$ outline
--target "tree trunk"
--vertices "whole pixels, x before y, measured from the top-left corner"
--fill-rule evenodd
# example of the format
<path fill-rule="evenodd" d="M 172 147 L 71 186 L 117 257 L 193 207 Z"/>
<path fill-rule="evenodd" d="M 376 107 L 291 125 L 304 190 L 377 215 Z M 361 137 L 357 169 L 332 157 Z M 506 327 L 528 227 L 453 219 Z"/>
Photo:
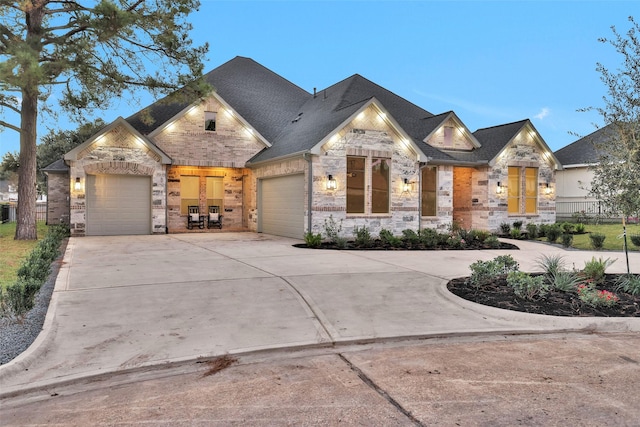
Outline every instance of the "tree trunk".
<path fill-rule="evenodd" d="M 18 187 L 17 225 L 14 240 L 37 240 L 36 211 L 37 190 L 36 183 L 36 128 L 38 107 L 37 94 L 30 94 L 23 90 L 22 95 L 20 149 L 18 176 L 19 178 Z"/>
<path fill-rule="evenodd" d="M 36 173 L 37 169 L 36 156 L 36 134 L 38 110 L 38 99 L 40 80 L 39 60 L 42 49 L 42 24 L 45 2 L 41 0 L 25 4 L 27 33 L 26 38 L 28 49 L 20 62 L 20 71 L 24 79 L 22 90 L 20 149 L 18 177 L 18 199 L 17 222 L 14 240 L 37 240 L 36 209 L 37 190 Z"/>

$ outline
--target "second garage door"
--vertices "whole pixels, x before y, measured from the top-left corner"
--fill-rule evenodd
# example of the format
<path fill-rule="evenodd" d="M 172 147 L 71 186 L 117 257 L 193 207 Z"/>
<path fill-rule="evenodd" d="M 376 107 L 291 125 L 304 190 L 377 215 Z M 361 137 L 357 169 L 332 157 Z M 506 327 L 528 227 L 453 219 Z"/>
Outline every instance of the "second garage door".
<path fill-rule="evenodd" d="M 303 240 L 304 234 L 304 175 L 301 174 L 286 176 L 261 180 L 261 204 L 260 209 L 261 227 L 261 231 L 265 233 L 294 238 Z"/>
<path fill-rule="evenodd" d="M 151 234 L 151 177 L 147 176 L 127 175 L 88 175 L 86 181 L 86 207 L 87 211 L 86 230 L 86 235 L 120 235 Z"/>

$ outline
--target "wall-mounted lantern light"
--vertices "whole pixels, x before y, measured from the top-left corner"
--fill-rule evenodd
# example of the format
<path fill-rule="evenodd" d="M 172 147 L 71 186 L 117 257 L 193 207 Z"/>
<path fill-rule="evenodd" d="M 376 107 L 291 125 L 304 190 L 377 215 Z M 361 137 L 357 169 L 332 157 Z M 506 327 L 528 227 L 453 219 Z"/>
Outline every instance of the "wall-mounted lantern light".
<path fill-rule="evenodd" d="M 82 185 L 79 177 L 76 177 L 74 185 L 74 190 L 77 191 L 81 191 L 82 189 Z"/>
<path fill-rule="evenodd" d="M 335 190 L 337 187 L 337 183 L 335 178 L 330 174 L 327 176 L 327 180 L 326 185 L 327 190 Z"/>
<path fill-rule="evenodd" d="M 550 195 L 552 192 L 552 188 L 550 186 L 549 182 L 546 182 L 545 194 Z"/>
<path fill-rule="evenodd" d="M 403 185 L 403 191 L 404 193 L 408 193 L 410 191 L 411 185 L 407 178 L 404 178 Z"/>
<path fill-rule="evenodd" d="M 502 194 L 504 192 L 504 188 L 502 187 L 501 182 L 497 182 L 496 191 L 497 194 Z"/>

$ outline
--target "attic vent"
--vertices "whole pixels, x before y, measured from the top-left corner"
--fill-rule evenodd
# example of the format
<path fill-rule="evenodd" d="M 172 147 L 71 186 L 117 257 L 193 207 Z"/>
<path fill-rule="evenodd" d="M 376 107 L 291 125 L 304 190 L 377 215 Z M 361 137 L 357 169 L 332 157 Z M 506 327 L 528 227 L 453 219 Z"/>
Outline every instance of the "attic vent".
<path fill-rule="evenodd" d="M 367 132 L 363 129 L 357 129 L 355 128 L 351 130 L 352 133 L 357 134 L 364 134 Z"/>
<path fill-rule="evenodd" d="M 292 123 L 294 123 L 298 122 L 301 118 L 302 114 L 303 115 L 302 111 L 301 114 L 300 112 L 296 118 L 292 120 Z"/>

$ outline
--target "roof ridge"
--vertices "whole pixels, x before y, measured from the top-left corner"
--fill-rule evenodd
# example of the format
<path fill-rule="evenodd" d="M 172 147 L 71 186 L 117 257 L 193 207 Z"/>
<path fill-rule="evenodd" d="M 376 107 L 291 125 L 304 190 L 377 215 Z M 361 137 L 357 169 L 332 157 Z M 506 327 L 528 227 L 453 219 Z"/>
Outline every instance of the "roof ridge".
<path fill-rule="evenodd" d="M 474 133 L 480 131 L 492 129 L 509 126 L 521 123 L 523 124 L 531 120 L 527 118 L 528 119 L 525 119 L 508 123 L 482 128 L 477 129 Z"/>

